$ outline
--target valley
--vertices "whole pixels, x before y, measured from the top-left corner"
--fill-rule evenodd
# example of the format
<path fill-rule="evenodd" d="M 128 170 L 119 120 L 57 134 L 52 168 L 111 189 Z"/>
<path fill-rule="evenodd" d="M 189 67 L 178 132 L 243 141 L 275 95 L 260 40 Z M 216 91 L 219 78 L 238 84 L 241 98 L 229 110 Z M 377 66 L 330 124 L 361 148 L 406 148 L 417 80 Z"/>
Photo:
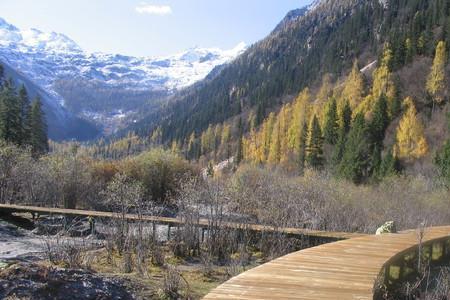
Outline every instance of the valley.
<path fill-rule="evenodd" d="M 111 4 L 124 20 L 114 37 L 95 35 L 93 26 L 75 28 L 86 47 L 84 37 L 102 38 L 105 47 L 113 48 L 122 32 L 133 32 L 139 39 L 121 49 L 157 51 L 182 47 L 178 54 L 157 56 L 124 55 L 84 50 L 67 35 L 33 29 L 21 30 L 0 17 L 0 229 L 0 299 L 64 299 L 65 285 L 80 291 L 69 299 L 312 299 L 440 300 L 450 298 L 450 2 L 446 0 L 320 0 L 291 4 L 287 3 L 221 2 L 188 4 L 176 1 L 162 5 L 142 3 L 133 8 L 123 2 Z M 94 12 L 107 26 L 114 26 L 103 9 Z M 204 40 L 218 47 L 183 47 Z M 250 43 L 235 43 L 248 34 Z M 140 39 L 148 33 L 153 39 Z"/>
<path fill-rule="evenodd" d="M 102 132 L 108 135 L 133 122 L 133 115 L 145 106 L 151 110 L 156 110 L 164 103 L 163 98 L 202 79 L 216 67 L 226 64 L 245 50 L 246 44 L 240 43 L 233 49 L 225 51 L 219 49 L 193 48 L 175 55 L 164 57 L 133 57 L 117 54 L 95 53 L 86 53 L 72 40 L 63 34 L 43 32 L 37 29 L 21 30 L 1 19 L 0 24 L 0 60 L 7 69 L 7 76 L 15 79 L 17 85 L 25 84 L 29 90 L 38 90 L 44 101 L 47 114 L 56 116 L 59 123 L 50 125 L 50 137 L 55 140 L 86 139 L 96 138 L 97 134 L 90 136 L 70 136 L 77 132 L 76 127 L 71 133 L 69 127 L 65 137 L 63 132 L 54 132 L 53 127 L 59 126 L 69 118 L 79 118 L 90 122 Z"/>

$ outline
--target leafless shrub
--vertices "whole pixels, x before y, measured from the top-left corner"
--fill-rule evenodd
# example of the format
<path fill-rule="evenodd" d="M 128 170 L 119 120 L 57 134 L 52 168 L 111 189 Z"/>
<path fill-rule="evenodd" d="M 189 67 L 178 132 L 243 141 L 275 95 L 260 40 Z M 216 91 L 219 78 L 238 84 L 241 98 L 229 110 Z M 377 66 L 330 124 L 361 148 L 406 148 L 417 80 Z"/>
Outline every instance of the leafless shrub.
<path fill-rule="evenodd" d="M 213 257 L 211 256 L 209 252 L 205 251 L 202 251 L 200 257 L 201 262 L 202 266 L 202 272 L 204 276 L 208 277 L 212 276 L 214 267 Z"/>
<path fill-rule="evenodd" d="M 123 253 L 123 258 L 122 271 L 125 273 L 131 273 L 133 269 L 132 256 L 132 254 L 130 250 L 125 250 Z"/>
<path fill-rule="evenodd" d="M 165 265 L 165 254 L 161 247 L 157 245 L 154 245 L 154 246 L 151 253 L 152 256 L 151 257 L 153 265 L 161 267 Z"/>
<path fill-rule="evenodd" d="M 70 268 L 90 269 L 93 259 L 89 252 L 98 247 L 99 246 L 83 237 L 79 238 L 68 237 L 68 233 L 70 230 L 70 225 L 66 229 L 54 235 L 44 235 L 41 237 L 44 248 L 45 257 L 53 264 L 63 264 Z"/>
<path fill-rule="evenodd" d="M 439 274 L 436 279 L 436 285 L 433 292 L 432 292 L 427 295 L 426 294 L 425 300 L 433 300 L 450 299 L 450 268 L 446 267 L 448 268 L 442 268 L 439 272 Z"/>
<path fill-rule="evenodd" d="M 162 289 L 158 292 L 161 299 L 190 299 L 190 288 L 188 283 L 181 274 L 175 267 L 169 266 L 164 274 L 163 283 Z"/>
<path fill-rule="evenodd" d="M 232 278 L 232 277 L 236 276 L 244 271 L 245 271 L 245 269 L 242 264 L 242 262 L 238 259 L 231 259 L 229 263 L 226 266 L 226 273 L 228 278 Z"/>

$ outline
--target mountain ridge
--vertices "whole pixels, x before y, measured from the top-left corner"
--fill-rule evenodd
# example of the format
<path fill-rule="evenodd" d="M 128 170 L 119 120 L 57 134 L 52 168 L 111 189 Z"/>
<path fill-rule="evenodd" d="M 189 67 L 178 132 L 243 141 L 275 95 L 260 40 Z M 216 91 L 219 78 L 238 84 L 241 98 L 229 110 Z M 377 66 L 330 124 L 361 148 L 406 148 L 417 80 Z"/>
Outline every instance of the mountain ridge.
<path fill-rule="evenodd" d="M 70 114 L 98 124 L 110 123 L 109 131 L 113 132 L 118 125 L 115 118 L 118 112 L 129 117 L 143 105 L 149 105 L 152 110 L 159 105 L 158 99 L 177 90 L 182 89 L 202 79 L 217 66 L 227 63 L 232 60 L 246 48 L 245 43 L 239 43 L 235 48 L 228 50 L 195 47 L 174 55 L 159 57 L 136 57 L 98 52 L 92 53 L 84 52 L 75 42 L 65 35 L 53 32 L 47 34 L 37 29 L 21 30 L 0 17 L 0 61 L 19 73 L 28 78 L 30 82 L 46 92 L 46 103 L 55 102 Z M 62 136 L 49 135 L 56 140 Z M 60 118 L 65 117 L 55 110 Z M 98 118 L 91 118 L 94 114 Z"/>

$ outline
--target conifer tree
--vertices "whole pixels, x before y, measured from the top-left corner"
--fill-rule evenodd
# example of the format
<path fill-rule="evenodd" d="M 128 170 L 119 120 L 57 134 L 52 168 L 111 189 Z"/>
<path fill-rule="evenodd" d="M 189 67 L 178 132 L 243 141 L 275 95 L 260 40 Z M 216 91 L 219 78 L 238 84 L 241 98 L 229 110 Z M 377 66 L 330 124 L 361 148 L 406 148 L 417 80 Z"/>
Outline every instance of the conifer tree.
<path fill-rule="evenodd" d="M 390 89 L 392 84 L 391 63 L 392 65 L 392 51 L 389 44 L 386 44 L 378 67 L 373 74 L 373 79 L 372 94 L 375 99 L 377 99 L 383 94 L 388 95 Z"/>
<path fill-rule="evenodd" d="M 354 121 L 348 135 L 343 156 L 339 168 L 339 175 L 344 178 L 352 181 L 356 183 L 361 183 L 367 178 L 369 165 L 369 146 L 366 132 L 365 119 L 363 114 L 359 113 L 355 117 Z"/>
<path fill-rule="evenodd" d="M 263 125 L 263 131 L 262 135 L 263 139 L 262 146 L 263 148 L 261 152 L 262 152 L 262 161 L 266 162 L 269 158 L 270 150 L 272 143 L 272 137 L 274 129 L 275 120 L 275 116 L 273 112 L 271 112 L 266 120 Z"/>
<path fill-rule="evenodd" d="M 325 142 L 331 145 L 333 145 L 337 142 L 339 126 L 338 121 L 337 106 L 335 98 L 332 98 L 330 102 L 329 101 L 328 109 L 325 116 L 324 129 L 324 138 Z"/>
<path fill-rule="evenodd" d="M 298 157 L 299 163 L 298 161 L 299 169 L 299 174 L 303 174 L 305 167 L 306 155 L 306 151 L 308 135 L 308 126 L 306 122 L 305 121 L 302 127 L 302 132 L 300 136 L 298 149 Z"/>
<path fill-rule="evenodd" d="M 339 127 L 337 141 L 336 145 L 333 150 L 331 163 L 332 163 L 333 168 L 337 168 L 341 162 L 344 154 L 346 141 L 347 139 L 347 135 L 351 127 L 352 115 L 352 111 L 350 106 L 349 101 L 345 101 L 344 105 L 342 106 L 341 111 L 339 115 Z"/>
<path fill-rule="evenodd" d="M 331 78 L 330 74 L 325 74 L 322 79 L 322 84 L 316 96 L 316 100 L 315 100 L 313 113 L 316 114 L 321 125 L 323 125 L 324 117 L 324 112 L 325 112 L 324 108 L 329 99 L 329 97 L 331 97 L 333 89 L 332 88 Z"/>
<path fill-rule="evenodd" d="M 404 101 L 404 106 L 406 110 L 397 128 L 395 151 L 397 156 L 401 159 L 409 160 L 423 157 L 428 151 L 428 145 L 425 138 L 423 125 L 417 114 L 417 111 L 413 102 L 412 98 L 408 97 Z"/>
<path fill-rule="evenodd" d="M 30 137 L 31 126 L 30 122 L 31 104 L 28 96 L 28 92 L 23 84 L 20 89 L 18 94 L 19 100 L 19 105 L 21 113 L 20 116 L 20 120 L 22 124 L 21 127 L 21 144 L 25 144 L 29 143 Z"/>
<path fill-rule="evenodd" d="M 340 117 L 340 127 L 343 127 L 343 131 L 345 134 L 346 135 L 349 131 L 351 126 L 352 116 L 352 111 L 349 101 L 345 101 L 344 105 L 341 110 Z"/>
<path fill-rule="evenodd" d="M 279 130 L 279 137 L 278 135 L 280 150 L 280 162 L 287 162 L 289 155 L 290 151 L 289 144 L 289 136 L 288 136 L 291 120 L 292 122 L 292 106 L 289 102 L 288 104 L 284 105 L 280 111 L 277 118 L 278 118 L 280 127 Z"/>
<path fill-rule="evenodd" d="M 412 42 L 410 38 L 407 38 L 405 42 L 405 62 L 407 63 L 411 63 L 414 57 L 414 50 Z"/>
<path fill-rule="evenodd" d="M 371 175 L 374 177 L 376 177 L 376 175 L 379 171 L 381 167 L 382 161 L 382 156 L 381 152 L 382 150 L 380 146 L 377 145 L 373 147 L 372 153 L 369 159 L 370 159 L 370 163 L 368 171 L 369 172 L 368 176 Z"/>
<path fill-rule="evenodd" d="M 435 163 L 437 165 L 440 175 L 449 186 L 450 184 L 450 138 L 445 144 L 441 152 L 436 154 Z"/>
<path fill-rule="evenodd" d="M 426 85 L 426 89 L 428 93 L 432 98 L 433 103 L 433 107 L 436 105 L 440 105 L 444 103 L 446 99 L 447 94 L 446 90 L 446 80 L 445 67 L 447 58 L 446 57 L 446 47 L 445 42 L 441 41 L 437 44 L 435 56 L 432 67 L 427 79 Z"/>
<path fill-rule="evenodd" d="M 260 101 L 257 106 L 257 110 L 256 114 L 255 125 L 257 127 L 263 122 L 264 118 L 265 110 L 262 103 Z"/>
<path fill-rule="evenodd" d="M 214 129 L 214 137 L 213 144 L 214 156 L 216 156 L 219 150 L 222 134 L 222 126 L 221 124 L 217 124 Z"/>
<path fill-rule="evenodd" d="M 0 106 L 0 118 L 2 121 L 0 125 L 0 135 L 1 133 L 0 139 L 13 143 L 21 145 L 22 139 L 21 141 L 22 133 L 22 125 L 20 103 L 18 98 L 14 91 L 14 87 L 11 81 L 6 81 L 0 96 L 2 104 Z"/>
<path fill-rule="evenodd" d="M 44 113 L 42 109 L 42 104 L 39 96 L 31 105 L 30 115 L 30 119 L 29 123 L 32 129 L 30 132 L 30 144 L 32 152 L 35 156 L 39 156 L 47 153 L 49 149 L 47 133 L 47 127 Z"/>
<path fill-rule="evenodd" d="M 273 163 L 279 163 L 281 158 L 281 144 L 280 140 L 281 132 L 280 123 L 278 119 L 277 119 L 274 124 L 272 132 L 270 141 L 270 145 L 268 157 L 268 162 Z"/>
<path fill-rule="evenodd" d="M 310 126 L 308 131 L 308 135 L 306 151 L 306 161 L 308 165 L 313 168 L 321 168 L 324 162 L 323 151 L 323 139 L 321 130 L 319 122 L 315 114 L 310 124 Z"/>
<path fill-rule="evenodd" d="M 347 133 L 344 125 L 342 123 L 339 129 L 337 142 L 333 150 L 331 162 L 332 163 L 332 167 L 335 169 L 338 167 L 342 160 L 344 154 L 347 137 Z"/>
<path fill-rule="evenodd" d="M 307 123 L 307 119 L 309 114 L 309 106 L 310 96 L 309 89 L 307 88 L 300 93 L 294 102 L 292 106 L 292 117 L 290 121 L 290 125 L 288 131 L 288 146 L 291 151 L 295 152 L 299 152 L 300 139 L 303 132 L 302 130 L 303 124 Z"/>
<path fill-rule="evenodd" d="M 238 125 L 238 139 L 237 150 L 236 155 L 235 164 L 238 165 L 241 163 L 244 158 L 243 147 L 243 131 L 242 120 L 243 119 L 239 118 Z"/>
<path fill-rule="evenodd" d="M 195 133 L 196 132 L 192 132 L 190 136 L 188 141 L 187 158 L 189 159 L 193 159 L 197 160 L 198 159 L 200 155 L 199 154 L 200 151 L 199 150 L 197 139 Z"/>
<path fill-rule="evenodd" d="M 221 138 L 220 145 L 221 150 L 225 153 L 225 158 L 228 159 L 231 155 L 231 149 L 230 140 L 231 136 L 230 125 L 226 124 L 223 127 Z"/>
<path fill-rule="evenodd" d="M 392 149 L 387 152 L 387 153 L 383 159 L 379 168 L 377 171 L 376 176 L 377 179 L 380 180 L 386 177 L 394 176 L 394 175 L 398 174 L 399 168 L 399 164 L 397 159 L 394 155 Z"/>
<path fill-rule="evenodd" d="M 386 99 L 383 93 L 375 105 L 371 122 L 369 124 L 370 141 L 372 146 L 382 149 L 384 137 L 385 137 L 385 132 L 389 124 L 389 119 Z"/>
<path fill-rule="evenodd" d="M 351 72 L 345 82 L 341 97 L 344 101 L 348 101 L 352 109 L 356 108 L 359 103 L 362 99 L 364 92 L 364 79 L 362 74 L 359 69 L 358 65 L 358 61 L 355 60 Z"/>

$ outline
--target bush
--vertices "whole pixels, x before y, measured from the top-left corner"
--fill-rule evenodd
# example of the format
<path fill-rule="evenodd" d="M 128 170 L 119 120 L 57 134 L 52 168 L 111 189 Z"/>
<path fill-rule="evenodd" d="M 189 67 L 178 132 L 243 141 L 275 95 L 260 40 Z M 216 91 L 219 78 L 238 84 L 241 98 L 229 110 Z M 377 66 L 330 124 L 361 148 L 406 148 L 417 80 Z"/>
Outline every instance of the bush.
<path fill-rule="evenodd" d="M 120 167 L 126 175 L 142 183 L 144 187 L 146 199 L 151 199 L 161 203 L 168 199 L 172 198 L 176 193 L 179 188 L 179 184 L 180 180 L 186 177 L 194 175 L 198 173 L 188 162 L 169 152 L 161 149 L 154 149 L 135 157 L 126 159 L 122 161 Z"/>

